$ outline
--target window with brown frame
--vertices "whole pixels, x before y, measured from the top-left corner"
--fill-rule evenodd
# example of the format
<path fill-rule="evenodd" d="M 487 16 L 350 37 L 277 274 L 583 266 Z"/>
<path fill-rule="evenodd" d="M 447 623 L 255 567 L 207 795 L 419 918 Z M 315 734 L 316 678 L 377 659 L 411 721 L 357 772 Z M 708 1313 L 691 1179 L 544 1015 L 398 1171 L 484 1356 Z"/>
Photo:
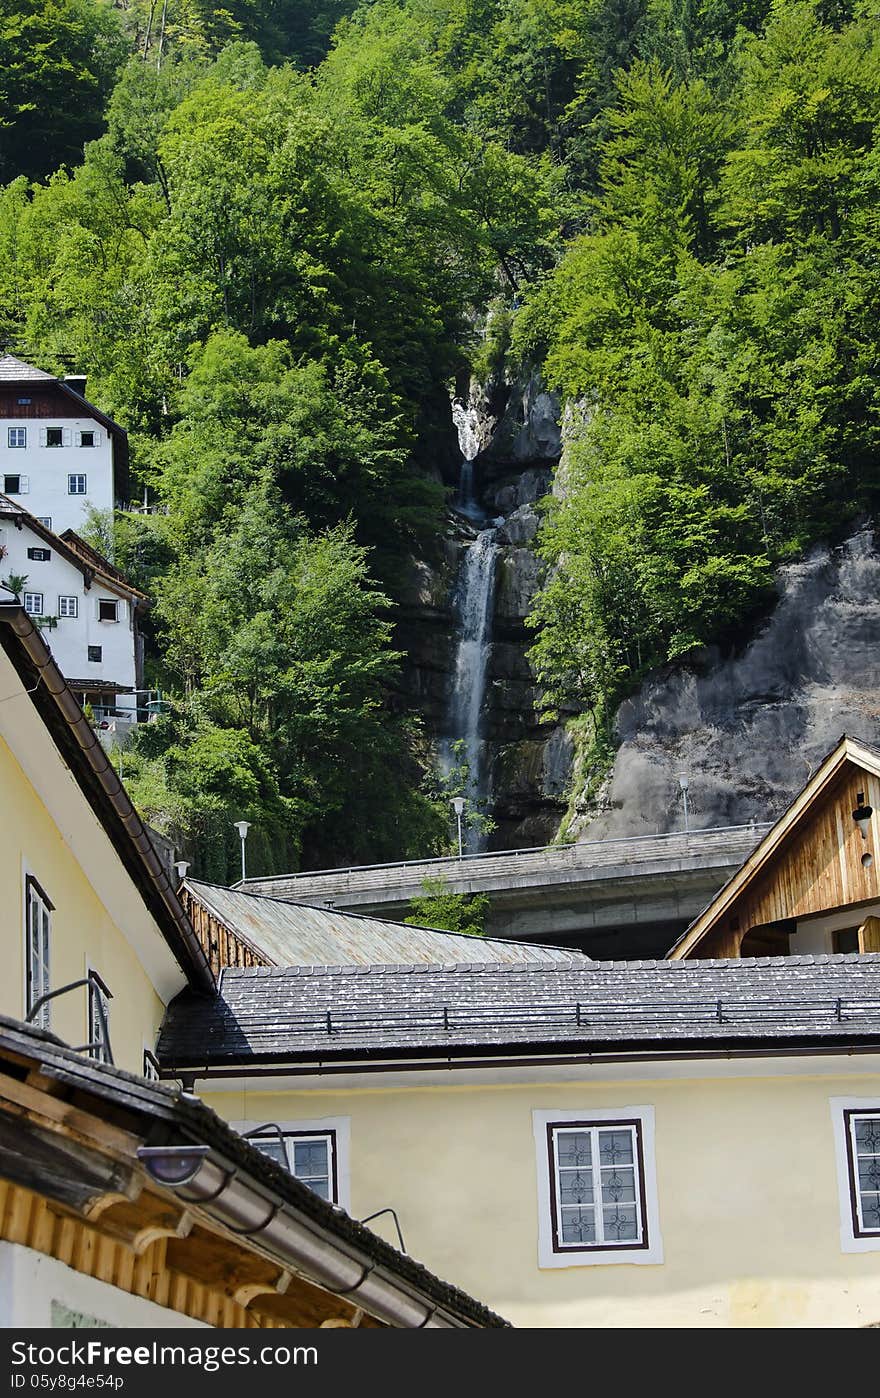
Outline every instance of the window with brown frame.
<path fill-rule="evenodd" d="M 554 1253 L 640 1249 L 649 1247 L 645 1185 L 644 1156 L 641 1121 L 634 1119 L 615 1121 L 548 1122 L 547 1126 L 553 1249 Z"/>
<path fill-rule="evenodd" d="M 853 1234 L 856 1239 L 880 1237 L 880 1112 L 865 1112 L 854 1110 L 844 1110 L 844 1121 Z"/>
<path fill-rule="evenodd" d="M 330 1129 L 316 1132 L 284 1130 L 279 1131 L 269 1124 L 256 1135 L 249 1135 L 250 1143 L 286 1169 L 295 1177 L 325 1199 L 338 1203 L 336 1131 Z"/>

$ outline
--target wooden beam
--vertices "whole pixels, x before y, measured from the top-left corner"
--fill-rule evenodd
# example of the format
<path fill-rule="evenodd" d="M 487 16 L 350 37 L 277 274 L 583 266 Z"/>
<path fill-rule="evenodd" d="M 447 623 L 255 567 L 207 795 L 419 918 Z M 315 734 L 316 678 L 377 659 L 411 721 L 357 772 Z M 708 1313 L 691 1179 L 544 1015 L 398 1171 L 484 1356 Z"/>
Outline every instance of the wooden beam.
<path fill-rule="evenodd" d="M 0 1100 L 19 1108 L 28 1115 L 41 1117 L 61 1129 L 64 1134 L 75 1136 L 83 1142 L 103 1147 L 118 1157 L 131 1162 L 141 1142 L 140 1138 L 88 1113 L 41 1089 L 3 1074 L 0 1078 Z"/>

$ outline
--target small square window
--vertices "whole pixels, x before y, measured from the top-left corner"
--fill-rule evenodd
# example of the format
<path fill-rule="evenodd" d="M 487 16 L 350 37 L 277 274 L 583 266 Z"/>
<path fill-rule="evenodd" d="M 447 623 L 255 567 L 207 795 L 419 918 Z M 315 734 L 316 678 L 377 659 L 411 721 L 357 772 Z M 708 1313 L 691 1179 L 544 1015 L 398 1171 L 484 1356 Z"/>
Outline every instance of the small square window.
<path fill-rule="evenodd" d="M 27 549 L 27 558 L 32 561 L 46 562 L 51 561 L 51 550 L 44 548 L 39 548 L 36 547 Z"/>
<path fill-rule="evenodd" d="M 3 489 L 5 494 L 9 495 L 13 495 L 21 493 L 20 489 L 21 479 L 19 475 L 7 475 L 3 477 L 4 483 Z"/>
<path fill-rule="evenodd" d="M 61 447 L 63 444 L 63 429 L 59 427 L 50 427 L 46 429 L 46 447 Z"/>
<path fill-rule="evenodd" d="M 22 448 L 26 447 L 26 428 L 22 427 L 8 427 L 8 444 L 9 448 Z"/>
<path fill-rule="evenodd" d="M 32 404 L 32 399 L 29 397 L 17 397 L 17 404 L 21 406 L 28 405 Z"/>
<path fill-rule="evenodd" d="M 75 595 L 59 596 L 59 617 L 76 618 L 78 615 L 78 599 Z"/>
<path fill-rule="evenodd" d="M 23 605 L 26 612 L 32 616 L 39 616 L 43 615 L 43 594 L 34 592 L 25 592 L 23 595 Z"/>
<path fill-rule="evenodd" d="M 70 474 L 68 477 L 68 493 L 72 495 L 85 495 L 87 492 L 87 477 L 83 474 Z"/>
<path fill-rule="evenodd" d="M 102 647 L 95 645 L 89 645 L 87 649 L 88 657 L 89 662 L 93 662 L 98 663 L 102 661 Z"/>
<path fill-rule="evenodd" d="M 95 434 L 93 430 L 84 430 L 80 432 L 80 446 L 90 448 L 95 446 Z"/>
<path fill-rule="evenodd" d="M 98 599 L 98 618 L 100 621 L 113 622 L 118 622 L 118 605 L 116 601 L 107 599 Z"/>
<path fill-rule="evenodd" d="M 52 526 L 52 521 L 51 517 L 37 517 L 39 523 L 41 523 L 46 528 L 51 530 Z"/>

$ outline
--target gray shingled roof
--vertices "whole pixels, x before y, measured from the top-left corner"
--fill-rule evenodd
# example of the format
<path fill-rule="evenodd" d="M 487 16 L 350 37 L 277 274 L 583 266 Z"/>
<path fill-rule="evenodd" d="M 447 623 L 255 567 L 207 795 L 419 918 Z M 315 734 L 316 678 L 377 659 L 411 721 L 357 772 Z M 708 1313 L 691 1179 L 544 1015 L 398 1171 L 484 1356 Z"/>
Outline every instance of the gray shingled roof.
<path fill-rule="evenodd" d="M 0 356 L 0 383 L 47 382 L 56 382 L 56 376 L 41 370 L 8 353 Z"/>
<path fill-rule="evenodd" d="M 437 964 L 522 962 L 534 964 L 582 965 L 589 960 L 583 953 L 525 942 L 472 936 L 407 925 L 351 913 L 294 903 L 188 879 L 184 883 L 191 896 L 231 930 L 239 934 L 277 966 L 331 966 L 348 964 L 421 963 Z"/>
<path fill-rule="evenodd" d="M 159 1043 L 159 1058 L 169 1068 L 279 1060 L 315 1061 L 534 1051 L 540 1047 L 580 1053 L 633 1046 L 642 1054 L 677 1047 L 771 1041 L 880 1042 L 880 954 L 708 961 L 594 962 L 578 969 L 524 964 L 492 965 L 225 969 L 217 999 L 201 999 L 186 992 L 170 1005 Z"/>

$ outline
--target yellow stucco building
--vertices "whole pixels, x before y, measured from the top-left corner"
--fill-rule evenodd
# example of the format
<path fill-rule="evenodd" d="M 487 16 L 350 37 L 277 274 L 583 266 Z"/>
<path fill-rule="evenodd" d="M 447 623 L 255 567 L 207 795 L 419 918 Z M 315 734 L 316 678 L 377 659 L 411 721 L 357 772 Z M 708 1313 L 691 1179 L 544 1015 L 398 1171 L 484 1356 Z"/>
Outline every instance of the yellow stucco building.
<path fill-rule="evenodd" d="M 270 1160 L 178 1084 L 157 1082 L 156 1037 L 169 1001 L 183 991 L 210 1002 L 217 996 L 210 959 L 146 831 L 43 638 L 20 605 L 0 600 L 0 954 L 0 1327 L 234 1327 L 260 1330 L 311 1327 L 485 1328 L 507 1324 L 478 1301 L 420 1267 Z"/>

